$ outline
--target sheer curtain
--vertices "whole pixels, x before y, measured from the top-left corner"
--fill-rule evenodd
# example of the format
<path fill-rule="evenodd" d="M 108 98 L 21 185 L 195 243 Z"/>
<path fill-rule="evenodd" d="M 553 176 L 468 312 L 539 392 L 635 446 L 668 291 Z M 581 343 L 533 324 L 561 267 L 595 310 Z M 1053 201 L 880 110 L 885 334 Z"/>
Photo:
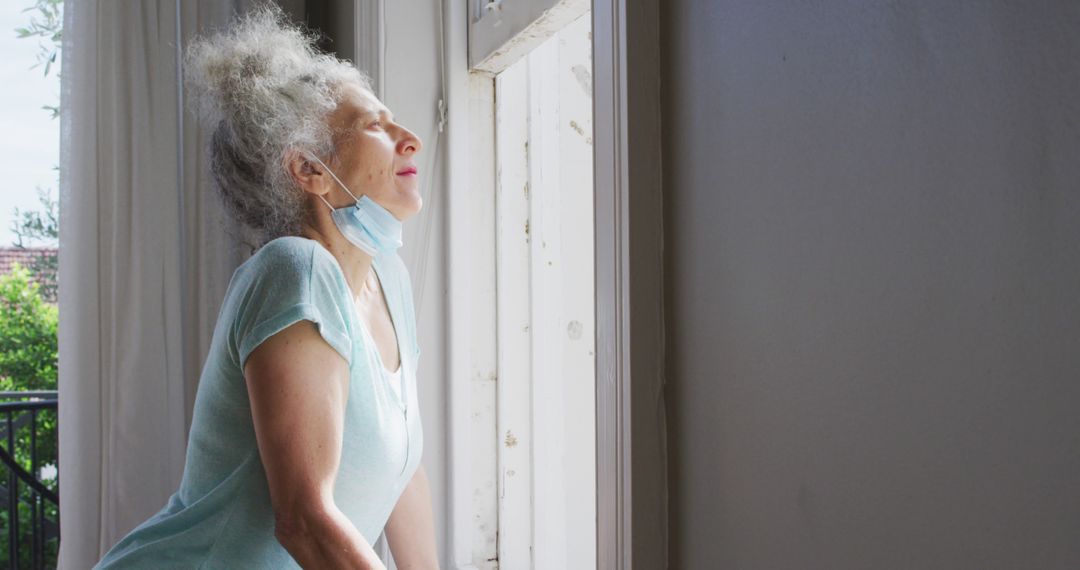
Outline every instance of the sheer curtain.
<path fill-rule="evenodd" d="M 248 253 L 225 223 L 204 166 L 205 132 L 183 108 L 180 57 L 185 37 L 227 24 L 234 13 L 248 9 L 254 2 L 239 0 L 86 0 L 65 3 L 62 88 L 60 212 L 60 341 L 59 406 L 61 533 L 60 568 L 86 569 L 123 535 L 163 506 L 180 481 L 195 390 L 221 300 L 233 270 Z M 292 14 L 303 14 L 303 0 L 279 2 Z"/>

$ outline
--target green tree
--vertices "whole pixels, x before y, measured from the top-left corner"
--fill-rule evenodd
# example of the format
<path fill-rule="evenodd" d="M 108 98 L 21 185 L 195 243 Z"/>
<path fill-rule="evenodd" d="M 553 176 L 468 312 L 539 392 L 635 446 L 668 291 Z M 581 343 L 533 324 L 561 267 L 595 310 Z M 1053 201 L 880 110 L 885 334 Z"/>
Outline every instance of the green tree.
<path fill-rule="evenodd" d="M 33 282 L 29 271 L 16 264 L 9 274 L 0 276 L 0 390 L 57 390 L 57 336 L 58 312 L 56 307 L 45 302 L 40 294 L 39 285 Z"/>
<path fill-rule="evenodd" d="M 9 274 L 0 276 L 0 391 L 57 390 L 58 341 L 58 308 L 44 301 L 38 285 L 32 281 L 28 270 L 16 264 Z M 54 492 L 57 488 L 57 418 L 55 409 L 36 412 L 36 426 L 29 423 L 14 430 L 14 450 L 10 452 L 23 469 L 37 477 Z M 31 505 L 37 500 L 29 488 L 19 483 L 20 555 L 17 567 L 31 568 Z M 58 521 L 58 506 L 43 502 L 44 517 L 52 521 Z M 46 545 L 47 562 L 55 565 L 56 540 Z M 8 560 L 8 540 L 0 541 L 0 560 Z M 8 511 L 0 511 L 0 526 L 7 530 Z M 37 460 L 37 474 L 32 463 L 32 448 Z"/>
<path fill-rule="evenodd" d="M 0 277 L 0 391 L 57 390 L 57 307 L 44 301 L 41 288 L 31 281 L 31 273 L 18 265 L 12 272 Z M 58 442 L 56 409 L 33 412 L 36 422 L 26 422 L 28 413 L 24 412 L 13 425 L 14 449 L 4 446 L 19 465 L 53 491 L 57 491 Z M 22 11 L 31 13 L 29 25 L 15 29 L 18 38 L 39 39 L 37 62 L 30 69 L 42 66 L 44 75 L 49 76 L 61 52 L 63 0 L 33 0 L 32 5 Z M 58 243 L 58 204 L 51 190 L 38 187 L 37 191 L 42 210 L 14 211 L 13 233 L 17 236 L 17 248 L 33 244 L 56 247 Z M 59 521 L 58 506 L 36 496 L 27 485 L 19 483 L 17 517 L 19 524 L 19 557 L 12 559 L 7 539 L 0 541 L 0 561 L 7 561 L 10 567 L 32 568 L 32 513 L 39 508 L 40 515 L 56 526 Z M 57 255 L 35 258 L 31 268 L 48 286 L 54 288 L 57 281 Z M 45 567 L 56 567 L 59 545 L 56 539 L 45 542 Z M 6 509 L 0 512 L 0 525 L 5 536 L 12 522 Z M 53 120 L 59 116 L 62 108 L 58 104 L 42 106 Z M 4 473 L 3 484 L 7 485 L 6 469 L 0 469 Z M 47 291 L 55 299 L 55 290 Z M 36 457 L 36 473 L 32 455 Z"/>

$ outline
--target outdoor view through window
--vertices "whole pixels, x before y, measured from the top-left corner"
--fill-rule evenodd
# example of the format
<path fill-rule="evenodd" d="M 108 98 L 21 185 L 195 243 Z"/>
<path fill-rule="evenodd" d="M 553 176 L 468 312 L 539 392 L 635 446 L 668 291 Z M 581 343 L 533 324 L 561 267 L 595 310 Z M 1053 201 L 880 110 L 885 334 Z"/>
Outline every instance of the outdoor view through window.
<path fill-rule="evenodd" d="M 60 80 L 62 0 L 10 0 L 0 3 L 0 121 L 5 135 L 0 141 L 5 183 L 0 193 L 0 566 L 8 568 L 55 568 L 59 542 L 59 526 L 57 440 L 57 308 Z"/>

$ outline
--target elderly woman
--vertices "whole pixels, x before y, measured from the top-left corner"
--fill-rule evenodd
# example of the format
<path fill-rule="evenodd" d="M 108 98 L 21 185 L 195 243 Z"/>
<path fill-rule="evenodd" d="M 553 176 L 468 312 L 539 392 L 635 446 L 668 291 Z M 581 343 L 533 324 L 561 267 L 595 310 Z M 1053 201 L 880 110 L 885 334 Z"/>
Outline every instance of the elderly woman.
<path fill-rule="evenodd" d="M 401 244 L 401 223 L 421 209 L 415 159 L 422 143 L 375 98 L 365 77 L 348 63 L 315 51 L 311 37 L 288 24 L 279 9 L 267 6 L 249 14 L 223 33 L 192 42 L 185 57 L 187 81 L 213 131 L 209 163 L 225 202 L 238 220 L 261 233 L 264 245 L 232 275 L 199 384 L 181 485 L 166 505 L 115 545 L 97 565 L 101 568 L 384 568 L 369 544 L 384 530 L 398 568 L 438 568 L 428 483 L 420 461 L 423 442 L 415 384 L 418 350 L 410 278 L 396 250 Z"/>

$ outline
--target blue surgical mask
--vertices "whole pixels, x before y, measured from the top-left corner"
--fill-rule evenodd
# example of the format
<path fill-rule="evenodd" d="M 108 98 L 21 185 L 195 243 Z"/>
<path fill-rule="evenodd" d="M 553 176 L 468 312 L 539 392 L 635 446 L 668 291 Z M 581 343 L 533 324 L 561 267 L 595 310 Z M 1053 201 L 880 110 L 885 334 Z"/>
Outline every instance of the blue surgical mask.
<path fill-rule="evenodd" d="M 358 199 L 323 162 L 312 154 L 311 155 L 352 198 L 356 201 L 354 205 L 335 209 L 324 197 L 319 196 L 331 210 L 332 219 L 339 230 L 349 242 L 374 257 L 380 253 L 393 252 L 402 246 L 402 222 L 398 220 L 386 209 L 365 195 Z"/>

